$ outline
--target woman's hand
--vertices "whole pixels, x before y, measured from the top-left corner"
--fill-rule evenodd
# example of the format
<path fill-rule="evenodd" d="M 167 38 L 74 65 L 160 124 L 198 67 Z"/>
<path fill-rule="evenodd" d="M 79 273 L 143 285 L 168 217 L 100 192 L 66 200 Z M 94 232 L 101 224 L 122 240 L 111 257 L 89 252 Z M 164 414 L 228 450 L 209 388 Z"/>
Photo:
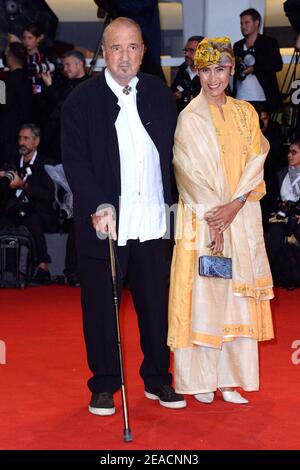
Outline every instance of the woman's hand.
<path fill-rule="evenodd" d="M 215 255 L 222 253 L 224 246 L 224 240 L 223 233 L 222 233 L 217 229 L 209 228 L 210 235 L 211 241 L 210 245 L 207 247 L 211 248 L 212 254 Z"/>
<path fill-rule="evenodd" d="M 229 226 L 236 216 L 242 206 L 241 202 L 237 200 L 234 200 L 229 203 L 221 206 L 218 206 L 205 213 L 204 218 L 208 224 L 211 229 L 217 230 L 221 233 L 225 231 Z"/>

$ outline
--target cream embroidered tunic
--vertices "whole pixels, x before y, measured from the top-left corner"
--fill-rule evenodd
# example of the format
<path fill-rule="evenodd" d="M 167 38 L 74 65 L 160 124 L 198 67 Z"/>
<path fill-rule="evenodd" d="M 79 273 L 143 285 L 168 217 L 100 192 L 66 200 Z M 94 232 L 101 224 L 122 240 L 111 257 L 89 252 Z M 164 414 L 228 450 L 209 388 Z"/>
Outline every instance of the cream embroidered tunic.
<path fill-rule="evenodd" d="M 186 348 L 197 345 L 220 349 L 224 343 L 239 338 L 247 338 L 255 340 L 265 340 L 273 338 L 273 330 L 269 300 L 273 297 L 272 280 L 264 244 L 259 199 L 266 193 L 263 178 L 263 164 L 270 146 L 260 131 L 258 117 L 253 107 L 246 102 L 227 97 L 223 110 L 225 120 L 217 107 L 209 106 L 202 91 L 180 115 L 175 135 L 174 158 L 175 173 L 180 196 L 177 218 L 176 243 L 172 264 L 169 303 L 169 328 L 168 343 L 171 348 Z M 202 217 L 206 211 L 217 205 L 224 204 L 243 194 L 251 192 L 247 201 L 230 226 L 224 233 L 224 256 L 232 257 L 233 267 L 233 280 L 206 278 L 198 276 L 198 256 L 210 253 L 206 246 L 210 241 L 208 226 Z"/>

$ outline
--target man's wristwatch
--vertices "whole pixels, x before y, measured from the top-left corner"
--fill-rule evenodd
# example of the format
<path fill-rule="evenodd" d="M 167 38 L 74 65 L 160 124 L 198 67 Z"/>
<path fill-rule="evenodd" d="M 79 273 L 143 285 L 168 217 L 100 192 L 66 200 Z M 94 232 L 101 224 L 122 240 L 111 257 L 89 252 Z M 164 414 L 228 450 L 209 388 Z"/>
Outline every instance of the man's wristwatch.
<path fill-rule="evenodd" d="M 236 198 L 236 200 L 238 200 L 243 206 L 247 200 L 247 197 L 244 195 L 242 195 Z"/>

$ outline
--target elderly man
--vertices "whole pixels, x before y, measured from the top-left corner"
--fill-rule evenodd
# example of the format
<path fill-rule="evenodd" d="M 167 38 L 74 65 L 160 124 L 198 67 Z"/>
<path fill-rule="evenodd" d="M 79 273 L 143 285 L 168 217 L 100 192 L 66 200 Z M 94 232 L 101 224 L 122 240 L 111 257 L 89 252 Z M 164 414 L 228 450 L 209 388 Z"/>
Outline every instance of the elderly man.
<path fill-rule="evenodd" d="M 117 18 L 106 27 L 103 38 L 103 53 L 107 66 L 104 72 L 77 87 L 64 105 L 62 119 L 62 138 L 63 162 L 68 180 L 74 196 L 74 212 L 81 284 L 84 331 L 89 366 L 93 375 L 87 383 L 92 394 L 89 411 L 98 415 L 111 415 L 115 413 L 113 395 L 120 387 L 120 380 L 108 245 L 106 237 L 108 230 L 117 243 L 116 249 L 119 269 L 119 284 L 120 294 L 124 278 L 128 276 L 138 320 L 144 358 L 139 372 L 145 384 L 145 394 L 148 399 L 158 400 L 161 405 L 170 408 L 181 408 L 187 406 L 183 397 L 175 393 L 171 385 L 172 378 L 169 372 L 169 351 L 166 344 L 167 328 L 167 297 L 169 240 L 161 238 L 166 234 L 165 204 L 172 205 L 171 176 L 171 166 L 173 137 L 176 120 L 176 111 L 172 95 L 162 81 L 150 75 L 138 74 L 143 55 L 143 46 L 140 28 L 133 20 L 126 18 Z"/>

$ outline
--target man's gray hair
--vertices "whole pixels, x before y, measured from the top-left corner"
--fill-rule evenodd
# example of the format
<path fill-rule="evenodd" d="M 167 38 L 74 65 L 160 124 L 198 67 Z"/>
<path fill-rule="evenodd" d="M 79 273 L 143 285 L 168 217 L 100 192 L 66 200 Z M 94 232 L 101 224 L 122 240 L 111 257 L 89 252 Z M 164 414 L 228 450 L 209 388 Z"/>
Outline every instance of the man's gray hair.
<path fill-rule="evenodd" d="M 75 50 L 71 50 L 64 53 L 62 58 L 64 59 L 69 57 L 73 57 L 77 59 L 78 61 L 82 62 L 83 66 L 85 66 L 85 58 L 81 51 Z"/>
<path fill-rule="evenodd" d="M 40 138 L 41 132 L 40 134 L 40 129 L 36 124 L 32 123 L 26 123 L 21 125 L 20 130 L 29 129 L 32 131 L 33 136 L 37 138 L 37 137 Z"/>

